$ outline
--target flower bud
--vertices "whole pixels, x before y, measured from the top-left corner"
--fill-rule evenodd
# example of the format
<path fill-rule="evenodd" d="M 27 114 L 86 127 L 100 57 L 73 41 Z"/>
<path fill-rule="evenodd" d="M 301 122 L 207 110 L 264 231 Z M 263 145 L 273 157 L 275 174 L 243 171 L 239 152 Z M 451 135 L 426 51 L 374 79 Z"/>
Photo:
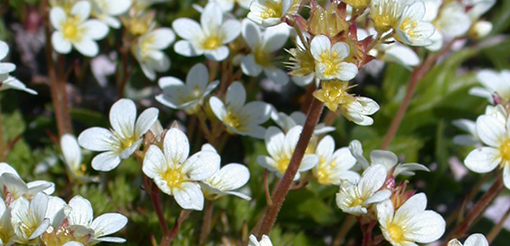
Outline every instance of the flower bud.
<path fill-rule="evenodd" d="M 335 1 L 331 3 L 327 10 L 318 5 L 316 1 L 312 0 L 311 3 L 311 11 L 310 18 L 308 24 L 308 30 L 314 35 L 325 35 L 331 38 L 336 36 L 342 32 L 348 30 L 349 26 L 344 17 L 339 12 L 338 5 L 339 4 Z"/>

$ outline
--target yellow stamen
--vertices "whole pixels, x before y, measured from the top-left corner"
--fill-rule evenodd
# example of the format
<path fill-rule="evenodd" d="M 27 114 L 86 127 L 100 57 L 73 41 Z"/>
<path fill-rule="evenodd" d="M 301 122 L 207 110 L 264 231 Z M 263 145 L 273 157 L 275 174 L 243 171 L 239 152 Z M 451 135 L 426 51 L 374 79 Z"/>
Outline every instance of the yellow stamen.
<path fill-rule="evenodd" d="M 387 228 L 387 230 L 389 233 L 394 242 L 399 243 L 403 242 L 404 240 L 404 232 L 400 226 L 393 223 L 390 223 Z"/>
<path fill-rule="evenodd" d="M 178 188 L 182 182 L 184 182 L 185 175 L 182 172 L 180 168 L 176 169 L 169 169 L 165 172 L 164 177 L 164 178 L 167 182 L 168 187 L 173 188 Z"/>

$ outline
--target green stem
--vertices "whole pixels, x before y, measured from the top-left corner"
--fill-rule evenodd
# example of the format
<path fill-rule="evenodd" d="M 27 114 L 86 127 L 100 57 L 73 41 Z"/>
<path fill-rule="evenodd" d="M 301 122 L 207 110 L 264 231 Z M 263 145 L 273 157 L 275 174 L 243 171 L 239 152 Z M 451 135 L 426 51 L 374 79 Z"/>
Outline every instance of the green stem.
<path fill-rule="evenodd" d="M 260 230 L 258 234 L 259 240 L 264 235 L 268 235 L 272 228 L 276 220 L 278 214 L 292 184 L 294 178 L 297 172 L 306 149 L 321 115 L 324 105 L 323 103 L 314 98 L 308 112 L 304 126 L 289 164 L 283 177 L 273 193 L 272 200 L 272 204 L 268 206 L 263 218 Z"/>

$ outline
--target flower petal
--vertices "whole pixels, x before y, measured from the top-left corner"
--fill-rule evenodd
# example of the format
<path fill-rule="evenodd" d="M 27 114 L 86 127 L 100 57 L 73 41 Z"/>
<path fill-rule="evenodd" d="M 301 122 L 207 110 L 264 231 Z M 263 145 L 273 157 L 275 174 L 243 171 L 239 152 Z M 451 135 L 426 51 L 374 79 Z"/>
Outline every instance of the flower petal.
<path fill-rule="evenodd" d="M 70 42 L 66 39 L 65 39 L 60 31 L 55 31 L 52 35 L 51 37 L 52 45 L 56 52 L 62 54 L 68 54 L 70 51 L 71 53 L 72 46 Z"/>
<path fill-rule="evenodd" d="M 105 235 L 109 235 L 116 232 L 120 230 L 127 224 L 128 220 L 124 215 L 117 213 L 108 213 L 101 215 L 95 219 L 94 220 L 90 226 L 94 230 L 96 235 L 101 236 Z"/>
<path fill-rule="evenodd" d="M 92 221 L 93 219 L 93 209 L 90 202 L 86 199 L 81 196 L 77 195 L 70 200 L 68 205 L 72 208 L 72 210 L 69 214 L 68 217 L 70 226 L 71 225 L 82 225 L 88 227 Z"/>
<path fill-rule="evenodd" d="M 99 51 L 99 48 L 96 42 L 91 39 L 87 37 L 88 38 L 83 37 L 81 41 L 73 43 L 74 47 L 82 54 L 85 56 L 92 57 L 93 57 L 97 55 Z"/>
<path fill-rule="evenodd" d="M 244 86 L 240 83 L 236 81 L 237 82 L 234 82 L 228 87 L 226 97 L 226 107 L 230 110 L 237 113 L 244 105 L 246 100 L 246 92 Z"/>
<path fill-rule="evenodd" d="M 167 170 L 167 164 L 166 159 L 163 153 L 160 148 L 154 145 L 151 145 L 145 154 L 143 162 L 143 167 L 142 169 L 145 175 L 152 179 L 157 175 L 164 174 Z"/>
<path fill-rule="evenodd" d="M 104 128 L 98 127 L 93 127 L 87 129 L 81 133 L 78 137 L 78 142 L 83 148 L 94 151 L 116 151 L 119 146 L 120 148 L 120 143 L 118 139 L 108 130 Z"/>
<path fill-rule="evenodd" d="M 179 165 L 185 162 L 189 155 L 189 143 L 188 139 L 184 133 L 180 130 L 175 128 L 171 128 L 171 129 L 167 131 L 166 135 L 165 135 L 163 148 L 164 150 L 164 154 L 168 162 L 174 165 Z"/>
<path fill-rule="evenodd" d="M 140 137 L 141 136 L 147 132 L 157 120 L 158 119 L 159 111 L 157 108 L 152 107 L 143 111 L 138 118 L 135 125 L 135 131 L 134 136 Z"/>
<path fill-rule="evenodd" d="M 199 211 L 203 210 L 204 201 L 204 197 L 199 185 L 191 182 L 183 182 L 180 187 L 172 190 L 175 199 L 178 204 L 184 209 L 198 210 Z"/>
<path fill-rule="evenodd" d="M 219 170 L 221 157 L 217 153 L 210 151 L 200 151 L 191 156 L 183 165 L 182 172 L 186 174 L 186 176 L 193 180 L 200 181 L 206 179 L 210 177 Z"/>
<path fill-rule="evenodd" d="M 96 156 L 94 158 L 92 161 L 92 167 L 94 170 L 107 172 L 112 170 L 117 167 L 120 163 L 121 159 L 119 155 L 111 151 L 107 151 Z"/>
<path fill-rule="evenodd" d="M 135 104 L 132 100 L 128 99 L 120 99 L 115 103 L 111 106 L 109 117 L 111 126 L 115 132 L 120 135 L 123 139 L 127 139 L 134 136 L 134 130 L 137 111 Z"/>

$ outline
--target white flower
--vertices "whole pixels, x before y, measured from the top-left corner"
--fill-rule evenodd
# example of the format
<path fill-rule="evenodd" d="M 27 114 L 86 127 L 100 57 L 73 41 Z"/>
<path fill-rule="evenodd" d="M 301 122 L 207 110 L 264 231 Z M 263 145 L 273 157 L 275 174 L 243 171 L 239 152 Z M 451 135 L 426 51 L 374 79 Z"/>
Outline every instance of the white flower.
<path fill-rule="evenodd" d="M 206 66 L 202 63 L 198 63 L 191 68 L 186 77 L 186 83 L 183 83 L 180 79 L 173 77 L 164 77 L 159 79 L 158 83 L 164 92 L 156 97 L 156 100 L 164 105 L 174 109 L 182 109 L 189 114 L 195 114 L 203 103 L 204 98 L 208 95 L 218 86 L 219 82 L 218 80 L 214 81 L 209 84 L 209 74 Z"/>
<path fill-rule="evenodd" d="M 365 66 L 373 66 L 374 62 L 377 63 L 390 62 L 399 64 L 407 68 L 416 66 L 420 64 L 420 60 L 418 56 L 414 50 L 407 46 L 396 42 L 395 43 L 387 44 L 383 43 L 378 45 L 373 49 L 369 51 L 369 54 L 377 58 L 377 60 L 373 60 Z M 359 42 L 365 39 L 369 36 L 373 36 L 374 38 L 377 33 L 375 29 L 369 27 L 368 32 L 363 29 L 357 29 L 357 38 Z M 377 70 L 371 74 L 376 74 L 380 71 L 374 67 L 373 70 Z M 389 38 L 388 41 L 393 40 L 393 38 Z M 365 67 L 366 70 L 369 67 Z M 382 70 L 382 64 L 381 67 Z"/>
<path fill-rule="evenodd" d="M 510 100 L 510 70 L 503 70 L 499 73 L 495 71 L 487 69 L 482 69 L 476 75 L 476 79 L 486 88 L 476 87 L 472 88 L 469 92 L 469 94 L 486 98 L 491 104 L 496 104 L 495 100 L 495 96 L 500 99 L 502 104 Z"/>
<path fill-rule="evenodd" d="M 250 177 L 249 169 L 245 166 L 241 164 L 235 163 L 231 163 L 224 166 L 215 173 L 210 177 L 200 182 L 201 187 L 205 197 L 210 200 L 214 200 L 226 195 L 233 195 L 237 196 L 246 200 L 251 200 L 251 198 L 243 193 L 234 191 L 245 185 L 248 181 Z M 210 144 L 206 144 L 202 147 L 202 151 L 210 151 L 216 153 L 216 150 Z"/>
<path fill-rule="evenodd" d="M 401 206 L 396 211 L 391 200 L 387 200 L 377 205 L 377 215 L 381 230 L 386 240 L 395 246 L 402 246 L 415 245 L 415 242 L 420 243 L 430 243 L 440 238 L 444 233 L 446 224 L 444 219 L 436 212 L 429 210 L 425 210 L 427 203 L 427 199 L 424 193 L 420 193 L 412 196 Z"/>
<path fill-rule="evenodd" d="M 383 165 L 386 169 L 387 173 L 395 177 L 399 175 L 411 176 L 415 174 L 414 171 L 430 171 L 427 167 L 421 164 L 415 163 L 399 163 L 398 157 L 394 153 L 390 151 L 380 150 L 373 150 L 370 154 L 371 165 L 376 165 L 378 164 Z M 363 151 L 361 143 L 357 140 L 353 140 L 349 146 L 351 153 L 363 167 L 368 166 L 368 162 L 363 156 Z"/>
<path fill-rule="evenodd" d="M 250 20 L 264 27 L 274 26 L 282 22 L 282 18 L 289 14 L 296 11 L 295 8 L 296 8 L 295 4 L 293 0 L 252 0 L 250 7 L 250 11 L 247 16 Z"/>
<path fill-rule="evenodd" d="M 318 35 L 313 38 L 310 45 L 311 53 L 315 61 L 315 74 L 318 79 L 325 80 L 338 79 L 343 81 L 347 81 L 353 79 L 357 75 L 358 69 L 356 65 L 352 63 L 344 62 L 344 59 L 349 56 L 350 50 L 349 45 L 343 42 L 337 42 L 332 46 L 328 37 L 323 35 Z"/>
<path fill-rule="evenodd" d="M 507 119 L 491 115 L 480 115 L 476 122 L 476 130 L 480 138 L 484 144 L 488 145 L 488 147 L 480 147 L 470 152 L 464 161 L 467 168 L 476 173 L 486 173 L 492 171 L 499 165 L 503 170 L 503 179 L 505 187 L 510 188 L 510 126 Z"/>
<path fill-rule="evenodd" d="M 495 5 L 496 1 L 497 0 L 463 0 L 464 5 L 469 9 L 467 12 L 468 16 L 470 17 L 472 21 L 478 20 L 478 19 Z"/>
<path fill-rule="evenodd" d="M 175 43 L 174 48 L 175 52 L 181 55 L 189 57 L 198 56 L 204 54 L 206 58 L 215 61 L 222 61 L 227 58 L 229 54 L 229 50 L 226 45 L 238 37 L 241 32 L 241 25 L 239 21 L 233 19 L 223 20 L 223 15 L 219 6 L 214 3 L 208 3 L 201 15 L 201 26 L 194 20 L 186 18 L 179 18 L 172 23 L 172 26 L 177 35 L 184 39 Z"/>
<path fill-rule="evenodd" d="M 117 213 L 109 213 L 103 214 L 94 219 L 93 210 L 90 202 L 86 199 L 78 195 L 71 199 L 67 205 L 62 201 L 51 204 L 54 207 L 47 207 L 56 211 L 53 216 L 53 232 L 57 234 L 52 236 L 56 237 L 60 240 L 65 240 L 69 243 L 74 241 L 75 244 L 68 244 L 71 245 L 94 245 L 101 242 L 119 243 L 123 243 L 127 240 L 117 237 L 104 237 L 122 229 L 127 224 L 128 220 L 124 215 Z M 43 240 L 46 239 L 43 235 Z"/>
<path fill-rule="evenodd" d="M 385 33 L 392 29 L 396 25 L 398 24 L 404 8 L 407 1 L 403 0 L 371 0 L 370 4 L 370 16 L 376 30 L 381 33 Z"/>
<path fill-rule="evenodd" d="M 70 17 L 60 6 L 53 7 L 50 12 L 50 19 L 51 23 L 56 30 L 51 36 L 53 48 L 59 53 L 64 54 L 69 53 L 73 45 L 82 55 L 92 57 L 97 55 L 99 50 L 97 43 L 94 41 L 104 38 L 108 32 L 108 27 L 103 23 L 97 20 L 87 20 L 89 17 L 91 9 L 90 3 L 87 1 L 79 1 L 75 3 L 70 12 Z"/>
<path fill-rule="evenodd" d="M 459 119 L 453 121 L 452 124 L 468 133 L 469 134 L 463 134 L 454 136 L 453 141 L 455 144 L 460 145 L 472 145 L 479 144 L 481 140 L 480 139 L 476 131 L 476 123 L 473 121 L 465 119 Z"/>
<path fill-rule="evenodd" d="M 258 164 L 272 172 L 276 172 L 276 175 L 281 178 L 287 169 L 296 146 L 302 130 L 302 126 L 296 126 L 290 129 L 285 135 L 279 128 L 271 126 L 267 130 L 265 134 L 265 140 L 266 148 L 270 156 L 258 156 L 257 159 Z M 305 154 L 299 165 L 298 171 L 294 177 L 294 182 L 300 178 L 300 173 L 311 169 L 317 165 L 319 161 L 318 155 L 313 154 Z"/>
<path fill-rule="evenodd" d="M 75 136 L 71 134 L 64 134 L 60 141 L 60 145 L 62 152 L 63 156 L 63 160 L 67 168 L 70 172 L 73 178 L 83 181 L 97 181 L 97 177 L 93 178 L 85 176 L 85 166 L 82 162 L 82 156 L 81 149 Z"/>
<path fill-rule="evenodd" d="M 232 11 L 234 7 L 234 4 L 237 2 L 239 6 L 245 9 L 249 9 L 252 0 L 209 0 L 209 2 L 215 2 L 221 8 L 224 13 L 227 13 Z"/>
<path fill-rule="evenodd" d="M 11 219 L 11 214 L 12 208 L 7 206 L 2 198 L 0 198 L 0 226 L 2 233 L 0 233 L 0 245 L 12 245 L 16 239 L 16 235 L 12 226 Z"/>
<path fill-rule="evenodd" d="M 165 135 L 163 147 L 163 152 L 156 145 L 151 145 L 145 155 L 143 163 L 143 171 L 148 177 L 152 179 L 162 192 L 173 196 L 178 204 L 184 209 L 203 210 L 204 197 L 199 185 L 197 182 L 202 181 L 212 176 L 219 169 L 220 161 L 220 156 L 216 153 L 212 151 L 201 151 L 188 158 L 189 154 L 189 143 L 185 134 L 176 128 L 171 128 Z"/>
<path fill-rule="evenodd" d="M 259 125 L 265 122 L 270 118 L 271 108 L 267 103 L 256 101 L 247 103 L 245 106 L 246 92 L 242 84 L 238 82 L 233 82 L 227 90 L 225 104 L 218 98 L 214 96 L 210 98 L 209 103 L 212 110 L 216 117 L 222 121 L 227 128 L 228 133 L 229 132 L 261 139 L 264 135 L 265 129 Z"/>
<path fill-rule="evenodd" d="M 343 180 L 348 180 L 351 182 L 356 182 L 361 177 L 358 173 L 349 170 L 356 164 L 356 159 L 351 154 L 348 148 L 341 148 L 335 151 L 335 143 L 333 138 L 328 135 L 321 140 L 317 146 L 315 154 L 319 157 L 319 163 L 314 169 L 314 174 L 317 178 L 318 182 L 325 185 L 340 185 Z"/>
<path fill-rule="evenodd" d="M 273 245 L 270 239 L 267 235 L 262 235 L 262 238 L 259 242 L 257 239 L 255 236 L 256 235 L 250 235 L 249 240 L 249 246 L 273 246 Z"/>
<path fill-rule="evenodd" d="M 391 191 L 384 189 L 381 190 L 386 180 L 387 173 L 385 167 L 381 165 L 372 165 L 364 171 L 359 181 L 351 182 L 345 179 L 340 187 L 340 191 L 336 195 L 336 202 L 338 206 L 343 212 L 355 215 L 360 215 L 368 213 L 368 207 L 373 204 L 378 203 L 389 198 L 391 195 Z"/>
<path fill-rule="evenodd" d="M 421 1 L 417 1 L 404 7 L 399 23 L 395 27 L 396 33 L 395 38 L 399 41 L 405 44 L 415 46 L 426 46 L 432 44 L 432 42 L 429 38 L 431 37 L 435 30 L 434 26 L 430 23 L 422 20 L 425 14 L 425 4 Z"/>
<path fill-rule="evenodd" d="M 273 61 L 273 55 L 276 51 L 281 50 L 283 46 L 287 41 L 290 33 L 289 28 L 285 25 L 280 25 L 268 28 L 261 32 L 258 26 L 248 19 L 244 19 L 242 22 L 242 33 L 243 37 L 250 48 L 251 53 L 242 58 L 241 67 L 243 72 L 248 76 L 257 77 L 263 70 L 267 78 L 280 85 L 285 85 L 289 79 L 286 73 L 275 65 Z"/>
<path fill-rule="evenodd" d="M 121 24 L 119 20 L 113 16 L 120 15 L 124 13 L 131 7 L 132 1 L 130 0 L 91 0 L 92 10 L 91 15 L 97 18 L 104 23 L 110 27 L 118 29 Z"/>
<path fill-rule="evenodd" d="M 175 41 L 175 35 L 170 28 L 161 27 L 154 30 L 150 29 L 147 33 L 143 35 L 139 38 L 136 46 L 133 46 L 133 53 L 140 65 L 144 73 L 150 80 L 154 80 L 156 77 L 156 72 L 165 72 L 170 68 L 171 64 L 169 57 L 162 51 Z"/>
<path fill-rule="evenodd" d="M 373 99 L 366 97 L 352 97 L 356 99 L 341 105 L 340 109 L 345 118 L 359 125 L 366 126 L 373 124 L 373 119 L 368 116 L 372 115 L 380 109 L 380 106 Z"/>
<path fill-rule="evenodd" d="M 284 132 L 288 132 L 292 128 L 297 125 L 303 126 L 305 122 L 306 118 L 305 114 L 299 111 L 294 112 L 290 114 L 290 116 L 282 112 L 277 112 L 274 106 L 271 114 L 271 118 Z M 336 127 L 327 126 L 323 123 L 318 123 L 314 130 L 314 135 L 319 135 L 334 131 Z"/>
<path fill-rule="evenodd" d="M 37 95 L 37 92 L 33 90 L 28 88 L 21 82 L 17 79 L 9 75 L 9 73 L 13 72 L 16 68 L 15 64 L 7 62 L 0 62 L 0 91 L 10 89 L 14 89 L 21 90 L 27 92 L 31 94 Z M 7 55 L 9 53 L 9 49 L 8 45 L 4 42 L 0 40 L 0 61 L 4 59 Z"/>
<path fill-rule="evenodd" d="M 6 204 L 11 204 L 15 200 L 21 197 L 24 197 L 30 199 L 35 195 L 41 191 L 48 195 L 52 194 L 55 189 L 54 183 L 43 180 L 39 180 L 26 183 L 21 178 L 15 169 L 6 163 L 0 163 L 0 190 L 2 195 L 5 200 Z"/>
<path fill-rule="evenodd" d="M 475 38 L 476 39 L 480 39 L 485 37 L 491 32 L 493 28 L 493 24 L 490 22 L 489 21 L 481 20 L 482 21 L 478 21 L 473 24 L 469 31 L 470 36 Z"/>
<path fill-rule="evenodd" d="M 479 233 L 475 233 L 475 234 L 470 235 L 465 241 L 463 245 L 459 240 L 455 239 L 453 239 L 448 242 L 448 246 L 489 246 L 489 244 L 487 240 L 484 235 Z"/>
<path fill-rule="evenodd" d="M 32 240 L 36 239 L 45 232 L 50 224 L 50 220 L 45 217 L 48 204 L 48 196 L 40 191 L 33 197 L 31 201 L 27 200 L 24 196 L 17 199 L 11 204 L 12 210 L 11 214 L 12 214 L 11 222 L 17 237 L 15 242 L 23 244 L 28 244 L 33 243 Z"/>
<path fill-rule="evenodd" d="M 122 159 L 126 159 L 138 149 L 142 141 L 142 135 L 145 134 L 157 119 L 159 111 L 155 108 L 150 108 L 141 113 L 137 121 L 136 118 L 137 111 L 134 102 L 128 99 L 121 99 L 112 106 L 110 113 L 110 122 L 112 130 L 99 127 L 93 127 L 84 131 L 79 135 L 78 140 L 79 144 L 84 148 L 94 151 L 106 151 L 94 157 L 92 164 L 93 169 L 100 171 L 111 171 L 119 165 Z"/>
<path fill-rule="evenodd" d="M 436 30 L 430 38 L 432 44 L 426 47 L 428 49 L 432 51 L 437 51 L 442 48 L 445 39 L 451 40 L 456 37 L 459 37 L 467 33 L 472 23 L 468 15 L 466 14 L 464 6 L 457 2 L 451 2 L 445 5 L 441 9 L 442 1 L 430 1 L 430 0 L 425 3 L 427 13 L 425 18 L 430 21 L 434 20 L 434 24 Z M 428 14 L 429 12 L 433 12 L 433 14 Z M 439 8 L 440 9 L 439 16 L 438 13 Z"/>

